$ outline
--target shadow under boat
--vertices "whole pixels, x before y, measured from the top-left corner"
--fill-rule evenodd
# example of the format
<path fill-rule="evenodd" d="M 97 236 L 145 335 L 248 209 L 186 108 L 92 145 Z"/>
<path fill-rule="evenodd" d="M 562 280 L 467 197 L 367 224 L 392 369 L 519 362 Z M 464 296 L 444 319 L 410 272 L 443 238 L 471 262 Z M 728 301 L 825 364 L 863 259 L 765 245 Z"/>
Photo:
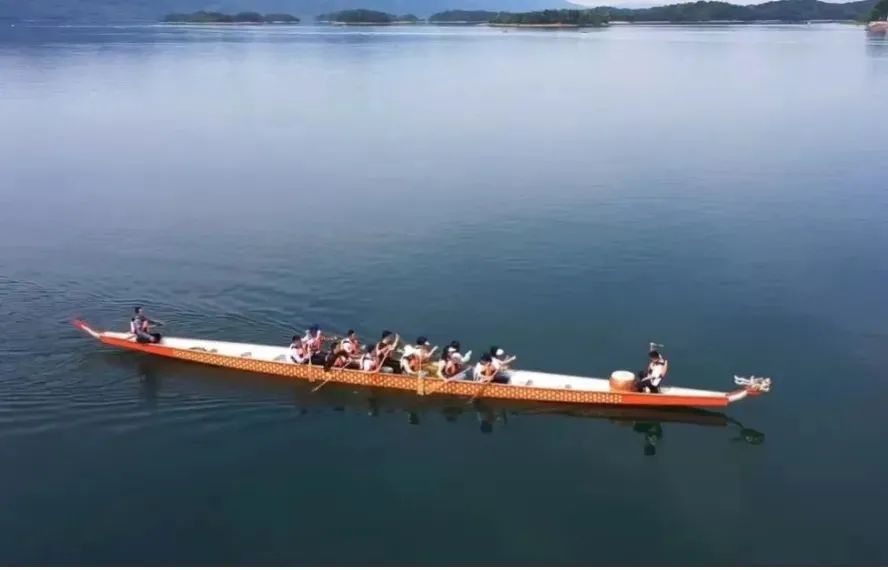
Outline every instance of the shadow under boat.
<path fill-rule="evenodd" d="M 448 422 L 455 422 L 466 416 L 474 416 L 482 434 L 492 433 L 496 425 L 507 426 L 510 417 L 515 419 L 532 416 L 566 417 L 581 420 L 603 420 L 627 427 L 645 437 L 645 455 L 654 455 L 665 425 L 678 424 L 730 429 L 734 435 L 733 440 L 753 445 L 764 444 L 765 435 L 720 412 L 694 408 L 548 404 L 509 400 L 479 399 L 471 401 L 463 397 L 441 396 L 422 398 L 413 394 L 378 388 L 331 384 L 315 392 L 317 384 L 286 381 L 273 377 L 258 377 L 251 374 L 248 385 L 242 372 L 147 358 L 139 355 L 108 354 L 109 361 L 121 366 L 131 358 L 137 358 L 136 372 L 139 379 L 141 396 L 152 408 L 158 405 L 158 394 L 167 380 L 180 375 L 187 369 L 189 379 L 240 390 L 247 386 L 270 391 L 281 391 L 302 413 L 360 411 L 371 417 L 395 413 L 405 414 L 408 425 L 421 425 L 425 419 L 442 416 Z"/>

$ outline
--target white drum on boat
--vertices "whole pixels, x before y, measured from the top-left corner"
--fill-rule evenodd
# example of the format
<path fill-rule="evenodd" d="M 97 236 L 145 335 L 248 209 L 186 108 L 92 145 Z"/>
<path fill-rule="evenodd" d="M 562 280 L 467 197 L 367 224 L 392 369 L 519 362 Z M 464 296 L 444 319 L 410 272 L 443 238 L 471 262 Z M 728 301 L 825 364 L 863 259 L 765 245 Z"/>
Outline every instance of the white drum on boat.
<path fill-rule="evenodd" d="M 627 392 L 636 392 L 636 375 L 630 371 L 622 370 L 617 370 L 612 373 L 610 377 L 610 387 L 612 391 Z"/>

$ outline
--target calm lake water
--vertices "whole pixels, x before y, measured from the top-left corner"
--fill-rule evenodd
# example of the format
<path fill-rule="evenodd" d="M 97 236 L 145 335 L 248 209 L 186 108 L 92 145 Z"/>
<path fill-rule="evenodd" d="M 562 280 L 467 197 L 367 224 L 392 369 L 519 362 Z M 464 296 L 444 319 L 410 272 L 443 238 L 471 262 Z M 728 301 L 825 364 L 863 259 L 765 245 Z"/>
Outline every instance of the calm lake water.
<path fill-rule="evenodd" d="M 0 560 L 3 564 L 886 564 L 886 405 L 888 154 L 888 41 L 851 26 L 615 27 L 581 33 L 421 27 L 381 29 L 20 26 L 0 29 Z M 282 344 L 312 322 L 375 337 L 383 327 L 446 342 L 455 337 L 477 353 L 494 342 L 518 353 L 522 367 L 592 375 L 643 365 L 648 341 L 665 343 L 675 384 L 729 390 L 733 373 L 771 375 L 776 383 L 771 395 L 730 408 L 730 416 L 685 413 L 644 416 L 609 410 L 507 405 L 326 388 L 172 362 L 102 348 L 70 327 L 69 318 L 81 315 L 102 328 L 124 328 L 135 303 L 167 323 L 167 334 Z"/>

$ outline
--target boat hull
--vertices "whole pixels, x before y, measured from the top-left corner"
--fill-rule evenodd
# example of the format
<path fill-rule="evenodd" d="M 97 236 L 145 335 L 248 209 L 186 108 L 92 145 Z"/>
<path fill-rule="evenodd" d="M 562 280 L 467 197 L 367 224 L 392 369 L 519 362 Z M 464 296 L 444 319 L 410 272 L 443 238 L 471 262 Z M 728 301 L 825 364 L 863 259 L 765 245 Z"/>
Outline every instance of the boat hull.
<path fill-rule="evenodd" d="M 74 325 L 107 345 L 127 350 L 223 368 L 316 382 L 323 382 L 415 392 L 420 395 L 464 396 L 475 398 L 562 403 L 567 404 L 628 406 L 672 406 L 721 408 L 745 397 L 749 391 L 743 389 L 728 393 L 669 388 L 658 394 L 581 389 L 567 387 L 557 388 L 495 383 L 485 384 L 464 380 L 445 381 L 437 378 L 379 372 L 366 372 L 350 369 L 334 369 L 326 371 L 319 365 L 304 365 L 249 356 L 235 356 L 198 348 L 183 348 L 161 344 L 136 343 L 121 333 L 100 333 L 79 320 Z M 271 348 L 261 345 L 242 345 L 266 348 Z"/>

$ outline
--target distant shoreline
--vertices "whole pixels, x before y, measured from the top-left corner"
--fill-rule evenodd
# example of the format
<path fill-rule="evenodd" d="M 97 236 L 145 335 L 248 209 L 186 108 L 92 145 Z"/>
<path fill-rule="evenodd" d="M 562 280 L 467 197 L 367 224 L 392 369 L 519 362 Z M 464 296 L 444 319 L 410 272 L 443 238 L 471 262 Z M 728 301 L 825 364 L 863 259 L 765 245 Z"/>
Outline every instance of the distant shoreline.
<path fill-rule="evenodd" d="M 180 25 L 198 25 L 221 26 L 293 26 L 300 25 L 300 22 L 273 21 L 275 22 L 252 22 L 248 21 L 242 22 L 191 21 L 184 20 L 180 21 L 166 21 L 158 22 L 162 25 L 171 25 L 175 26 Z"/>
<path fill-rule="evenodd" d="M 407 25 L 414 26 L 422 23 L 423 22 L 403 21 L 381 22 L 363 22 L 329 21 L 319 21 L 318 24 L 337 26 L 384 26 Z"/>

